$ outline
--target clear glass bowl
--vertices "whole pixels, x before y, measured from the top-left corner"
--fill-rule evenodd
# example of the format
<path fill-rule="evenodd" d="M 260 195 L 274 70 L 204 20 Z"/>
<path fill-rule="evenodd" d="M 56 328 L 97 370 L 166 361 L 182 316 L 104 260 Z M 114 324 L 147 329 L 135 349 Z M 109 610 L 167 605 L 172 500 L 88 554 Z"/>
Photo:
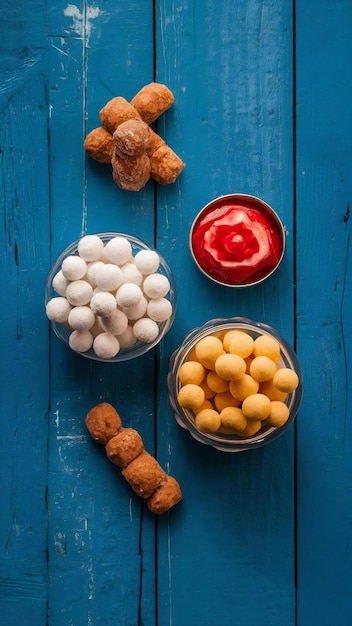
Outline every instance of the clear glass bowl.
<path fill-rule="evenodd" d="M 279 334 L 276 330 L 265 324 L 240 317 L 225 319 L 214 319 L 209 321 L 201 327 L 191 330 L 185 337 L 181 345 L 171 356 L 167 381 L 169 400 L 177 422 L 181 427 L 189 431 L 192 437 L 199 442 L 213 447 L 224 452 L 238 452 L 257 448 L 267 444 L 279 437 L 290 425 L 295 418 L 301 403 L 303 386 L 302 371 L 296 355 L 292 348 Z M 193 413 L 189 410 L 182 408 L 179 404 L 177 398 L 181 385 L 178 375 L 181 365 L 185 362 L 199 340 L 207 336 L 224 332 L 232 329 L 243 330 L 250 334 L 254 339 L 260 335 L 269 335 L 279 342 L 281 350 L 281 356 L 277 366 L 293 369 L 299 377 L 299 385 L 293 392 L 289 393 L 285 401 L 289 409 L 289 418 L 283 426 L 275 427 L 263 424 L 262 429 L 253 436 L 245 438 L 235 434 L 211 433 L 200 432 L 196 427 Z"/>
<path fill-rule="evenodd" d="M 162 256 L 158 253 L 160 263 L 157 272 L 167 277 L 170 284 L 170 289 L 168 293 L 165 297 L 171 302 L 172 308 L 171 316 L 167 320 L 162 322 L 158 322 L 159 332 L 156 338 L 149 343 L 138 341 L 131 347 L 123 348 L 112 358 L 108 359 L 104 359 L 98 356 L 91 347 L 87 352 L 77 352 L 77 354 L 92 360 L 110 363 L 116 363 L 130 360 L 143 355 L 156 346 L 162 339 L 171 327 L 175 316 L 177 303 L 175 282 L 171 271 L 167 263 Z M 53 279 L 61 267 L 63 260 L 70 255 L 78 255 L 78 244 L 80 240 L 77 240 L 67 247 L 59 256 L 52 267 L 47 278 L 45 292 L 45 306 L 50 299 L 58 295 L 54 290 L 52 284 Z M 124 237 L 131 243 L 133 257 L 141 250 L 149 250 L 156 251 L 154 247 L 147 243 L 143 240 L 128 234 L 115 232 L 96 233 L 105 244 L 115 237 Z M 72 331 L 66 324 L 54 322 L 50 323 L 57 337 L 69 347 L 69 337 Z"/>

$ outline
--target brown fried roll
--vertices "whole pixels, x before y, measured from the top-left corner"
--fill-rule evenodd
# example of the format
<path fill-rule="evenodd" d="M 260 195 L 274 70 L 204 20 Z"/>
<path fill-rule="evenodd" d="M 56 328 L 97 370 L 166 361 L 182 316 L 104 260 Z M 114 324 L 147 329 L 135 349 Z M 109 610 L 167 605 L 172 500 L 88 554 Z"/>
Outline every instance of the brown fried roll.
<path fill-rule="evenodd" d="M 100 110 L 99 114 L 102 125 L 112 134 L 120 124 L 130 119 L 141 120 L 141 118 L 138 112 L 126 99 L 121 96 L 117 96 L 108 101 L 104 107 Z"/>
<path fill-rule="evenodd" d="M 103 127 L 99 127 L 92 130 L 87 136 L 84 142 L 84 148 L 88 155 L 95 160 L 101 163 L 110 163 L 113 153 L 114 148 L 112 135 Z"/>
<path fill-rule="evenodd" d="M 121 427 L 121 418 L 115 409 L 108 403 L 100 403 L 91 409 L 87 414 L 85 422 L 89 432 L 93 439 L 98 442 L 105 445 L 107 441 L 116 435 L 119 431 Z"/>
<path fill-rule="evenodd" d="M 165 185 L 176 182 L 175 181 L 186 165 L 183 162 L 170 147 L 165 144 L 161 146 L 154 152 L 150 155 L 151 177 L 159 184 Z"/>
<path fill-rule="evenodd" d="M 149 498 L 157 488 L 165 482 L 166 482 L 167 475 L 153 456 L 144 451 L 127 466 L 122 470 L 122 474 L 134 492 L 144 499 Z"/>
<path fill-rule="evenodd" d="M 174 102 L 174 98 L 173 94 L 167 86 L 161 83 L 152 82 L 144 86 L 134 97 L 131 101 L 131 105 L 135 107 L 141 117 L 147 124 L 151 124 L 153 122 L 163 113 L 172 106 Z"/>
<path fill-rule="evenodd" d="M 121 157 L 130 156 L 136 156 L 146 151 L 150 138 L 150 130 L 148 126 L 145 122 L 138 120 L 132 120 L 132 119 L 120 124 L 114 132 L 113 137 L 113 142 L 116 154 Z"/>
<path fill-rule="evenodd" d="M 121 467 L 125 467 L 141 454 L 144 448 L 142 439 L 138 432 L 131 428 L 123 428 L 120 432 L 107 442 L 106 449 L 107 456 L 111 462 Z"/>
<path fill-rule="evenodd" d="M 114 154 L 111 161 L 113 169 L 112 176 L 117 185 L 122 189 L 130 191 L 138 191 L 146 185 L 150 177 L 150 160 L 146 152 L 145 152 L 135 157 L 130 157 L 122 158 Z"/>
<path fill-rule="evenodd" d="M 182 493 L 179 485 L 175 478 L 171 476 L 167 476 L 166 482 L 156 489 L 155 491 L 146 502 L 148 507 L 153 514 L 162 514 L 182 500 Z"/>
<path fill-rule="evenodd" d="M 150 156 L 157 150 L 162 146 L 166 146 L 166 142 L 150 127 L 148 127 L 149 131 L 149 139 L 146 145 L 146 149 L 148 156 Z"/>

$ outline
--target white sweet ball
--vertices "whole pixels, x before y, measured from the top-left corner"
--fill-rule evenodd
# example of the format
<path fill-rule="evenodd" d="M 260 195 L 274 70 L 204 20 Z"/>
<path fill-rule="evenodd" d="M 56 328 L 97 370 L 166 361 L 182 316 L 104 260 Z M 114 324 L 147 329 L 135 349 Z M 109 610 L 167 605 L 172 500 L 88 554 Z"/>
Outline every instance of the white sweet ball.
<path fill-rule="evenodd" d="M 69 337 L 69 345 L 71 349 L 77 352 L 86 352 L 92 347 L 93 341 L 93 335 L 87 330 L 80 331 L 74 330 Z"/>
<path fill-rule="evenodd" d="M 86 235 L 79 240 L 77 248 L 79 256 L 87 262 L 97 261 L 101 256 L 103 252 L 104 247 L 104 243 L 99 236 L 95 235 Z"/>
<path fill-rule="evenodd" d="M 72 308 L 67 299 L 61 296 L 59 296 L 51 299 L 47 302 L 46 307 L 46 314 L 49 320 L 53 322 L 60 323 L 66 323 L 68 319 L 68 316 Z"/>
<path fill-rule="evenodd" d="M 123 276 L 122 271 L 117 265 L 110 263 L 107 264 L 101 263 L 96 272 L 96 278 L 97 286 L 101 289 L 107 291 L 111 291 L 115 290 L 122 284 L 123 280 Z"/>
<path fill-rule="evenodd" d="M 144 296 L 143 296 L 137 304 L 125 309 L 125 313 L 128 319 L 132 321 L 137 320 L 140 318 L 144 316 L 147 310 L 147 306 L 148 302 Z"/>
<path fill-rule="evenodd" d="M 124 332 L 120 335 L 118 337 L 119 344 L 121 349 L 125 349 L 130 348 L 137 342 L 137 340 L 134 334 L 133 329 L 131 326 L 127 326 L 127 327 Z"/>
<path fill-rule="evenodd" d="M 150 300 L 147 306 L 147 313 L 150 318 L 157 322 L 161 322 L 165 321 L 169 319 L 172 313 L 172 305 L 170 301 L 165 298 L 158 298 Z"/>
<path fill-rule="evenodd" d="M 101 261 L 94 261 L 92 262 L 87 264 L 87 268 L 86 275 L 85 277 L 92 286 L 93 288 L 97 286 L 97 281 L 96 276 L 99 269 L 100 268 L 105 266 L 105 264 Z"/>
<path fill-rule="evenodd" d="M 105 247 L 105 245 L 102 253 L 99 259 L 99 261 L 103 262 L 104 263 L 109 263 L 111 262 L 106 255 Z"/>
<path fill-rule="evenodd" d="M 113 358 L 119 352 L 120 348 L 119 342 L 113 334 L 107 332 L 103 332 L 95 337 L 93 344 L 93 349 L 98 357 L 107 360 Z"/>
<path fill-rule="evenodd" d="M 72 329 L 80 331 L 89 330 L 92 328 L 95 322 L 95 316 L 93 312 L 89 306 L 75 306 L 70 312 L 68 316 L 68 321 L 69 325 Z"/>
<path fill-rule="evenodd" d="M 134 262 L 138 270 L 143 274 L 151 274 L 156 272 L 159 266 L 160 262 L 160 258 L 157 252 L 152 250 L 141 250 L 134 256 Z"/>
<path fill-rule="evenodd" d="M 83 259 L 75 255 L 71 255 L 67 257 L 62 261 L 61 269 L 63 274 L 68 280 L 72 281 L 81 279 L 85 275 L 87 267 L 86 263 Z"/>
<path fill-rule="evenodd" d="M 125 313 L 118 309 L 115 309 L 110 316 L 101 318 L 100 321 L 102 327 L 105 331 L 110 333 L 114 335 L 121 335 L 126 329 L 128 325 L 128 319 Z"/>
<path fill-rule="evenodd" d="M 103 332 L 104 332 L 104 330 L 101 324 L 101 318 L 98 316 L 96 316 L 94 325 L 92 327 L 90 330 L 90 331 L 94 338 L 99 334 Z"/>
<path fill-rule="evenodd" d="M 164 275 L 158 273 L 154 273 L 147 276 L 144 281 L 143 286 L 144 293 L 150 298 L 158 298 L 163 297 L 169 292 L 170 288 L 170 284 L 168 278 Z"/>
<path fill-rule="evenodd" d="M 124 264 L 121 268 L 123 276 L 122 283 L 133 283 L 139 286 L 142 284 L 143 278 L 141 273 L 133 262 Z"/>
<path fill-rule="evenodd" d="M 106 243 L 105 248 L 105 254 L 107 258 L 110 262 L 114 263 L 120 266 L 131 260 L 132 254 L 132 248 L 131 244 L 127 238 L 120 236 L 116 236 Z"/>
<path fill-rule="evenodd" d="M 66 289 L 70 281 L 63 275 L 62 270 L 59 270 L 54 277 L 52 281 L 52 286 L 55 292 L 61 296 L 65 296 L 66 294 Z"/>
<path fill-rule="evenodd" d="M 102 291 L 96 291 L 92 297 L 90 303 L 91 308 L 94 314 L 98 315 L 102 317 L 109 317 L 116 308 L 116 299 L 111 293 Z"/>
<path fill-rule="evenodd" d="M 93 294 L 93 290 L 91 285 L 86 281 L 81 279 L 70 282 L 66 290 L 66 297 L 70 304 L 74 306 L 78 306 L 85 305 L 89 303 Z"/>
<path fill-rule="evenodd" d="M 150 343 L 155 340 L 159 333 L 159 327 L 155 321 L 149 318 L 142 318 L 137 320 L 133 326 L 133 331 L 136 339 L 145 343 Z"/>
<path fill-rule="evenodd" d="M 116 301 L 118 305 L 125 309 L 136 305 L 140 301 L 143 296 L 143 292 L 139 286 L 133 283 L 126 283 L 121 285 L 118 289 L 116 293 Z"/>

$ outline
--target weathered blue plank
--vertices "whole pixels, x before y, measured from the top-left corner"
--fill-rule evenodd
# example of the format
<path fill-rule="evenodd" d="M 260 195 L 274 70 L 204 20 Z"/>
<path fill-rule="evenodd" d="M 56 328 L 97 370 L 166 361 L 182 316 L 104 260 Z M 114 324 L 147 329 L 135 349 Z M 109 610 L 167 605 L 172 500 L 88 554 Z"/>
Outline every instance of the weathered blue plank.
<path fill-rule="evenodd" d="M 134 496 L 115 470 L 111 491 L 105 495 L 111 507 L 111 522 L 102 537 L 99 531 L 101 517 L 96 515 L 96 536 L 110 555 L 110 574 L 111 584 L 105 593 L 108 606 L 104 623 L 136 624 L 152 624 L 156 623 L 155 554 L 155 529 L 153 517 L 144 510 L 138 497 Z M 89 44 L 87 50 L 86 133 L 100 124 L 98 112 L 114 96 L 122 96 L 129 100 L 146 84 L 153 80 L 154 64 L 153 2 L 141 2 L 100 3 L 101 18 L 91 32 Z M 86 158 L 86 199 L 87 203 L 86 224 L 87 232 L 112 231 L 129 233 L 155 244 L 154 186 L 151 182 L 137 194 L 122 191 L 112 181 L 110 165 L 102 166 Z M 155 375 L 154 354 L 150 353 L 136 363 L 132 362 L 111 367 L 93 365 L 96 379 L 101 380 L 96 386 L 95 396 L 90 392 L 92 405 L 101 397 L 111 402 L 120 412 L 124 423 L 137 429 L 141 434 L 147 450 L 155 453 Z M 100 478 L 105 486 L 106 458 Z M 97 616 L 100 616 L 101 598 L 97 602 Z M 91 470 L 93 477 L 96 473 L 93 466 Z M 104 586 L 104 575 L 99 578 Z"/>
<path fill-rule="evenodd" d="M 91 363 L 60 346 L 54 336 L 51 350 L 52 364 L 49 501 L 50 505 L 49 554 L 51 581 L 49 612 L 51 624 L 79 623 L 113 625 L 153 624 L 155 620 L 155 538 L 153 517 L 145 513 L 138 497 L 134 496 L 117 469 L 108 462 L 104 451 L 91 440 L 84 424 L 85 413 L 100 401 L 109 401 L 119 410 L 124 424 L 138 428 L 148 451 L 154 452 L 154 358 L 152 353 L 140 359 L 137 368 L 134 362 L 114 365 Z M 51 109 L 52 244 L 56 254 L 82 233 L 109 231 L 129 232 L 154 243 L 154 206 L 152 186 L 139 194 L 129 194 L 118 189 L 112 180 L 110 166 L 100 166 L 86 158 L 83 149 L 84 135 L 100 124 L 99 111 L 116 94 L 130 99 L 143 85 L 153 79 L 153 53 L 152 4 L 148 2 L 141 8 L 137 3 L 121 2 L 117 4 L 102 2 L 95 9 L 87 4 L 68 10 L 65 2 L 52 4 L 49 26 L 52 36 L 51 67 L 52 86 L 50 93 Z"/>
<path fill-rule="evenodd" d="M 176 425 L 165 398 L 165 377 L 167 357 L 190 328 L 218 316 L 243 315 L 273 324 L 289 340 L 293 340 L 293 262 L 292 106 L 293 88 L 292 61 L 292 17 L 290 4 L 283 2 L 180 2 L 176 9 L 174 3 L 160 0 L 157 4 L 157 77 L 175 92 L 175 105 L 157 126 L 186 163 L 186 168 L 174 187 L 158 190 L 158 244 L 168 255 L 177 280 L 179 299 L 178 312 L 174 327 L 163 343 L 160 365 L 160 398 L 158 414 L 158 456 L 170 465 L 171 471 L 180 481 L 184 494 L 184 502 L 158 523 L 158 612 L 160 624 L 190 626 L 195 623 L 249 626 L 295 624 L 294 466 L 293 429 L 268 449 L 228 457 L 198 444 Z M 233 192 L 253 193 L 271 203 L 281 217 L 287 229 L 287 249 L 284 264 L 265 284 L 248 290 L 234 291 L 211 284 L 195 268 L 188 249 L 189 228 L 196 214 L 204 204 L 216 196 Z"/>
<path fill-rule="evenodd" d="M 1 194 L 1 273 L 2 295 L 0 333 L 1 356 L 0 373 L 1 423 L 0 453 L 1 457 L 0 560 L 0 621 L 10 626 L 17 623 L 25 623 L 29 614 L 36 624 L 45 624 L 47 603 L 46 511 L 48 378 L 48 327 L 43 310 L 43 288 L 49 260 L 48 240 L 49 228 L 48 197 L 48 182 L 45 174 L 48 168 L 46 87 L 45 82 L 45 41 L 43 35 L 44 7 L 34 4 L 30 25 L 26 20 L 23 2 L 10 7 L 3 7 L 0 43 L 1 69 L 0 106 Z M 40 362 L 44 363 L 42 369 L 35 366 Z"/>
<path fill-rule="evenodd" d="M 351 128 L 352 84 L 350 68 L 352 61 L 352 7 L 350 2 L 341 0 L 337 2 L 297 2 L 297 9 L 297 327 L 298 347 L 305 373 L 306 396 L 297 428 L 298 511 L 298 622 L 303 626 L 311 624 L 348 626 L 352 619 L 352 601 L 349 583 L 352 571 L 351 545 L 352 435 L 351 419 L 350 376 L 352 349 L 351 321 L 352 315 L 352 273 L 350 248 L 351 230 L 350 210 L 351 190 L 352 132 Z"/>
<path fill-rule="evenodd" d="M 349 1 L 296 3 L 297 137 L 293 138 L 293 28 L 291 3 L 256 0 L 190 2 L 105 0 L 94 6 L 51 0 L 47 3 L 18 1 L 2 9 L 0 82 L 1 214 L 1 274 L 8 305 L 1 308 L 1 399 L 2 497 L 0 511 L 0 620 L 8 626 L 30 623 L 57 626 L 96 624 L 191 626 L 195 623 L 249 626 L 329 625 L 347 626 L 351 623 L 350 574 L 351 412 L 348 375 L 351 357 L 351 285 L 350 240 L 351 144 L 350 115 L 352 95 L 350 37 L 352 13 Z M 295 426 L 269 448 L 231 456 L 202 447 L 176 425 L 167 400 L 166 377 L 169 357 L 187 331 L 214 316 L 244 315 L 274 325 L 291 343 L 295 340 L 305 376 L 305 398 Z M 72 353 L 50 332 L 43 305 L 44 282 L 51 262 L 64 247 L 85 232 L 124 230 L 155 243 L 174 271 L 178 290 L 178 309 L 174 326 L 156 351 L 123 366 L 94 363 Z M 282 266 L 265 284 L 241 291 L 225 289 L 207 281 L 195 267 L 188 249 L 189 228 L 199 208 L 215 196 L 238 191 L 260 195 L 278 212 L 287 230 L 287 248 Z M 84 135 L 99 124 L 98 110 L 112 97 L 120 94 L 128 99 L 155 77 L 173 90 L 176 103 L 156 123 L 158 131 L 187 164 L 176 184 L 163 188 L 150 183 L 138 194 L 123 192 L 112 181 L 110 168 L 91 161 L 83 152 Z M 184 501 L 156 521 L 85 431 L 84 418 L 89 408 L 101 400 L 113 403 L 125 423 L 139 429 L 148 450 L 156 453 L 161 464 L 181 482 Z M 294 143 L 297 138 L 297 219 L 294 213 Z"/>

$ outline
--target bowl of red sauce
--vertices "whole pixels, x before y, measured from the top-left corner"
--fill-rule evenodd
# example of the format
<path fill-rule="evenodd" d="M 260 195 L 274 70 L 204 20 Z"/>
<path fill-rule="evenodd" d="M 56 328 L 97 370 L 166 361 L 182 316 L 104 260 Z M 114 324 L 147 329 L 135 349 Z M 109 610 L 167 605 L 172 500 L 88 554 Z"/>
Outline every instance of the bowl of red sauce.
<path fill-rule="evenodd" d="M 285 248 L 285 232 L 282 222 L 274 210 L 266 203 L 257 197 L 246 194 L 229 194 L 217 198 L 208 203 L 197 215 L 192 225 L 190 233 L 190 249 L 194 260 L 199 269 L 210 279 L 220 284 L 231 287 L 245 287 L 257 284 L 269 277 L 279 266 L 283 257 Z"/>

